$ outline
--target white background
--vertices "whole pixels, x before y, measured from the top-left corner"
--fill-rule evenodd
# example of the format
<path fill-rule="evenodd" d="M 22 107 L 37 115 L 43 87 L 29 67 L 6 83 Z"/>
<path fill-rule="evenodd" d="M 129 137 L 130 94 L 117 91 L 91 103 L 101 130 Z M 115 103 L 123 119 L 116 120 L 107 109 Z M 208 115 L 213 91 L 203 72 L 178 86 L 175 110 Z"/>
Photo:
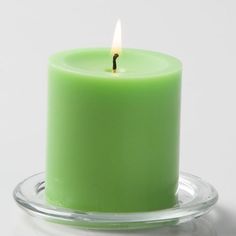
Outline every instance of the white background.
<path fill-rule="evenodd" d="M 174 230 L 167 229 L 121 233 L 115 233 L 119 235 L 176 235 L 178 231 L 182 235 L 236 235 L 236 192 L 235 188 L 236 172 L 236 149 L 235 145 L 236 133 L 236 105 L 236 2 L 232 0 L 180 0 L 176 1 L 166 0 L 52 0 L 0 0 L 0 156 L 1 160 L 0 171 L 1 196 L 0 201 L 1 235 L 11 236 L 42 235 L 60 235 L 61 230 L 54 234 L 44 226 L 42 231 L 30 221 L 30 217 L 24 215 L 15 204 L 12 198 L 12 190 L 19 181 L 33 174 L 45 170 L 45 153 L 47 89 L 47 58 L 52 53 L 68 48 L 110 46 L 115 23 L 117 18 L 121 18 L 123 25 L 123 47 L 143 48 L 165 52 L 180 58 L 184 65 L 182 94 L 181 147 L 181 169 L 204 178 L 213 184 L 219 192 L 220 198 L 216 208 L 202 221 L 196 221 L 195 227 L 191 227 L 191 223 Z M 71 231 L 63 235 L 106 235 L 106 233 L 85 231 Z M 60 229 L 60 225 L 53 228 Z"/>

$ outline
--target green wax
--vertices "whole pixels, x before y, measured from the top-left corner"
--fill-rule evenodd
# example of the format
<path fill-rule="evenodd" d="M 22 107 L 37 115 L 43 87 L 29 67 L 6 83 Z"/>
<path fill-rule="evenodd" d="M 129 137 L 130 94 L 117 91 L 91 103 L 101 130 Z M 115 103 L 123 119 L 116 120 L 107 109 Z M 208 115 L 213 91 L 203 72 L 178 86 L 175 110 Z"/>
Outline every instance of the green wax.
<path fill-rule="evenodd" d="M 170 56 L 156 52 L 132 49 L 123 49 L 122 53 L 117 60 L 117 73 L 111 73 L 112 63 L 112 56 L 109 49 L 78 49 L 54 54 L 49 61 L 49 85 L 48 128 L 47 162 L 46 177 L 46 197 L 48 202 L 54 205 L 84 211 L 111 212 L 129 212 L 150 211 L 174 206 L 178 183 L 179 127 L 181 76 L 181 65 L 180 61 Z"/>

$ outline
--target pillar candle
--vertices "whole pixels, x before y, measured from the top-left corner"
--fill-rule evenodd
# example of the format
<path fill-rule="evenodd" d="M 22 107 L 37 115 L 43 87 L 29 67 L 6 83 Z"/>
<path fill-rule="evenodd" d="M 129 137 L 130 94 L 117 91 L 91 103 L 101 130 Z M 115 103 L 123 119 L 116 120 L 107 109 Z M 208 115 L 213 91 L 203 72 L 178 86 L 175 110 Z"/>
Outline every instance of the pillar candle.
<path fill-rule="evenodd" d="M 118 59 L 116 73 L 112 73 L 110 49 L 103 48 L 91 49 L 77 49 L 57 53 L 49 58 L 48 131 L 46 181 L 46 198 L 49 203 L 60 207 L 89 212 L 137 212 L 150 211 L 172 207 L 175 203 L 178 183 L 179 137 L 180 96 L 181 78 L 181 64 L 179 60 L 171 56 L 156 52 L 134 49 L 124 49 Z"/>

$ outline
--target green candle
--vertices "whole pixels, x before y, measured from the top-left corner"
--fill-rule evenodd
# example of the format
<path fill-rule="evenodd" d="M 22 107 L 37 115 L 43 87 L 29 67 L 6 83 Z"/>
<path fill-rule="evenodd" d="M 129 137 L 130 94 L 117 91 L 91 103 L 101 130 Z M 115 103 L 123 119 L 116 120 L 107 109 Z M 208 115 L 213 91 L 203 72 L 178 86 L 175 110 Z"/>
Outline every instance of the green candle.
<path fill-rule="evenodd" d="M 124 49 L 118 59 L 116 73 L 112 73 L 112 56 L 109 49 L 78 49 L 54 54 L 49 61 L 49 102 L 47 168 L 46 173 L 46 197 L 48 202 L 54 205 L 84 211 L 111 212 L 131 212 L 148 211 L 166 208 L 174 205 L 178 182 L 179 126 L 181 75 L 181 64 L 179 60 L 170 56 L 156 52 L 132 49 Z"/>

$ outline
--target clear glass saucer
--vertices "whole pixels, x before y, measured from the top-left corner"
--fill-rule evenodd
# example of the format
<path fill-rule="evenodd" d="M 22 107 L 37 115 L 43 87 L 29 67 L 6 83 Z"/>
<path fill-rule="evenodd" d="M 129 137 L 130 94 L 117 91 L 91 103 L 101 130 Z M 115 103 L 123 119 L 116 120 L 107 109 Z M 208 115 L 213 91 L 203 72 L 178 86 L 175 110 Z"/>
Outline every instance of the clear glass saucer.
<path fill-rule="evenodd" d="M 26 179 L 17 185 L 13 194 L 18 205 L 31 215 L 48 220 L 52 222 L 77 226 L 89 229 L 101 229 L 105 230 L 118 229 L 132 229 L 154 227 L 168 224 L 172 224 L 176 225 L 193 219 L 201 216 L 209 212 L 209 211 L 217 201 L 218 197 L 218 194 L 214 187 L 200 178 L 187 173 L 180 173 L 178 192 L 177 195 L 178 202 L 174 207 L 162 210 L 146 212 L 124 213 L 85 212 L 62 208 L 51 205 L 46 202 L 44 197 L 45 191 L 45 173 L 39 173 Z"/>

